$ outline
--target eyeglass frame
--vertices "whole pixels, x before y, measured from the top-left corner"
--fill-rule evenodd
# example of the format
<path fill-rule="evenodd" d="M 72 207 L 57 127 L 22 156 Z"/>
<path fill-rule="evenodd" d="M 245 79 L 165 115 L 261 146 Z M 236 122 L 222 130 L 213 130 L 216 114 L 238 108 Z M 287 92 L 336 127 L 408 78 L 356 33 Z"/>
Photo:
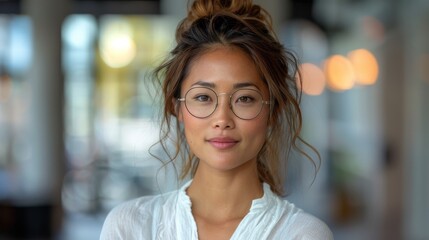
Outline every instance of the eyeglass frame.
<path fill-rule="evenodd" d="M 190 114 L 196 118 L 203 119 L 210 117 L 216 110 L 218 108 L 219 102 L 219 96 L 226 95 L 229 93 L 216 93 L 212 88 L 200 86 L 196 86 L 198 87 L 193 87 L 187 90 L 183 98 L 177 98 L 177 101 L 182 102 L 184 103 L 187 110 Z M 229 108 L 233 113 L 234 115 L 240 119 L 245 120 L 252 120 L 259 116 L 259 115 L 262 111 L 264 105 L 268 105 L 272 103 L 269 101 L 264 100 L 263 97 L 262 93 L 258 90 L 254 89 L 242 88 L 241 89 L 237 89 L 230 94 L 229 97 Z M 213 92 L 216 96 L 216 103 L 214 108 L 212 112 L 208 115 L 204 117 L 199 117 L 194 115 L 189 109 L 186 103 L 186 97 L 190 90 L 195 89 L 196 88 L 202 88 L 207 89 Z M 237 115 L 234 110 L 231 103 L 233 94 L 241 90 L 251 90 L 257 92 L 261 97 L 261 107 L 258 113 L 252 118 L 246 119 L 248 118 L 243 118 Z"/>

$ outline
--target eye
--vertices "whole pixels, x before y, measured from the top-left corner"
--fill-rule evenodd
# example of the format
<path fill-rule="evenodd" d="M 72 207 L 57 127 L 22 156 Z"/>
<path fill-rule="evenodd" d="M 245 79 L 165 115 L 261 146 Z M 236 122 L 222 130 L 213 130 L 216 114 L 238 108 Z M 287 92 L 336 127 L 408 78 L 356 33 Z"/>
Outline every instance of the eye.
<path fill-rule="evenodd" d="M 189 89 L 185 97 L 188 104 L 196 104 L 201 106 L 204 105 L 210 105 L 216 102 L 216 94 L 211 89 L 202 87 L 197 87 Z"/>
<path fill-rule="evenodd" d="M 255 99 L 251 96 L 239 96 L 236 101 L 236 102 L 243 103 L 250 103 L 254 102 Z"/>
<path fill-rule="evenodd" d="M 196 95 L 193 99 L 196 101 L 201 102 L 206 102 L 211 101 L 211 97 L 209 95 L 205 95 L 201 94 L 200 95 Z"/>
<path fill-rule="evenodd" d="M 258 103 L 261 99 L 262 98 L 260 93 L 258 91 L 251 89 L 243 89 L 239 90 L 233 94 L 232 99 L 234 104 L 239 105 L 243 107 L 247 106 L 248 107 L 253 106 Z"/>

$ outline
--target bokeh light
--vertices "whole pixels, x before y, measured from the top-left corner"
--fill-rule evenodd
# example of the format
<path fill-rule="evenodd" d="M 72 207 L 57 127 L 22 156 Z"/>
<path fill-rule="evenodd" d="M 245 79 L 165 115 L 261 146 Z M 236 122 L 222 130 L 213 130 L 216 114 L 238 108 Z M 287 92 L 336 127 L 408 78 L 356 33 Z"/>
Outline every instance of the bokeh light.
<path fill-rule="evenodd" d="M 357 84 L 364 85 L 370 85 L 374 84 L 377 80 L 379 73 L 379 68 L 377 60 L 373 54 L 369 51 L 365 49 L 359 49 L 352 51 L 348 54 L 348 58 L 353 66 L 356 76 L 355 80 Z"/>
<path fill-rule="evenodd" d="M 132 62 L 136 55 L 136 45 L 134 41 L 131 27 L 128 22 L 120 18 L 114 18 L 116 19 L 111 19 L 105 22 L 102 27 L 100 37 L 100 52 L 102 60 L 109 66 L 113 68 L 120 68 L 126 66 Z"/>
<path fill-rule="evenodd" d="M 6 33 L 6 44 L 1 47 L 0 48 L 3 48 L 5 54 L 4 59 L 0 59 L 0 65 L 3 64 L 2 60 L 5 60 L 4 64 L 9 73 L 10 74 L 16 76 L 24 74 L 28 70 L 31 65 L 32 57 L 33 59 L 32 36 L 31 32 L 32 30 L 32 26 L 31 19 L 27 16 L 20 16 L 10 20 L 10 29 Z"/>
<path fill-rule="evenodd" d="M 324 74 L 321 68 L 314 64 L 310 63 L 304 63 L 300 65 L 301 77 L 301 82 L 299 78 L 297 79 L 298 87 L 301 88 L 304 93 L 315 96 L 323 93 L 326 83 L 326 79 Z"/>
<path fill-rule="evenodd" d="M 351 89 L 354 85 L 356 76 L 352 63 L 346 57 L 339 55 L 333 55 L 325 61 L 324 67 L 325 73 L 327 77 L 327 83 L 330 89 L 337 91 L 343 91 Z"/>
<path fill-rule="evenodd" d="M 65 19 L 63 27 L 63 41 L 70 47 L 74 49 L 85 49 L 89 47 L 93 44 L 93 39 L 95 39 L 97 32 L 97 23 L 95 17 L 90 15 L 70 15 Z"/>

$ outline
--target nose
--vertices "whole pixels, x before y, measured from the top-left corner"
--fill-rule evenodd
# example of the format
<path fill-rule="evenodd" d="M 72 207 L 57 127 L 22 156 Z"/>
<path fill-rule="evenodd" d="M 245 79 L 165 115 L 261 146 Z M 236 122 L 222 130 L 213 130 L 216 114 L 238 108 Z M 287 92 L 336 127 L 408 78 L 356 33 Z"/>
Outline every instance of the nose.
<path fill-rule="evenodd" d="M 235 128 L 234 116 L 235 116 L 230 107 L 229 100 L 229 98 L 225 97 L 222 102 L 219 97 L 218 102 L 218 104 L 216 109 L 212 117 L 212 126 L 215 128 L 226 129 L 230 129 Z"/>

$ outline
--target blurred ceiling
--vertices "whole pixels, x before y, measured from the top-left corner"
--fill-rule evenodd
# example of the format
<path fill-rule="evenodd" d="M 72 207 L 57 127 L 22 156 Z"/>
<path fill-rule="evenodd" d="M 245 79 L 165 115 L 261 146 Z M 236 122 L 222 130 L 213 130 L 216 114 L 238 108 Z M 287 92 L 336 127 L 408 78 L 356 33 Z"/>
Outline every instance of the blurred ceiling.
<path fill-rule="evenodd" d="M 104 14 L 160 14 L 160 0 L 71 0 L 72 4 L 71 13 L 83 13 L 92 14 L 96 16 Z M 23 5 L 25 0 L 0 0 L 0 14 L 23 14 Z M 26 0 L 29 1 L 33 0 Z"/>

